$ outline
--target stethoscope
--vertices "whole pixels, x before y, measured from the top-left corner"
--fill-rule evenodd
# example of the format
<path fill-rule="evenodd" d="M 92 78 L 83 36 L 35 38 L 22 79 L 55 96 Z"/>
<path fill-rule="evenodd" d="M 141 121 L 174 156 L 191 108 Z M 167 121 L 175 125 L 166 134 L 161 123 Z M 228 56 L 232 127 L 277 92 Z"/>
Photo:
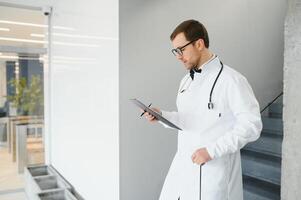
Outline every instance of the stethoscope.
<path fill-rule="evenodd" d="M 219 77 L 223 70 L 224 65 L 223 64 L 220 60 L 221 68 L 219 71 L 218 75 L 216 77 L 211 89 L 209 99 L 208 105 L 208 109 L 210 110 L 214 108 L 214 105 L 212 101 L 212 95 L 217 81 Z M 188 76 L 183 85 L 179 91 L 181 92 L 179 93 L 182 93 L 186 91 L 186 89 L 189 88 L 190 85 L 192 81 L 190 83 L 185 90 L 184 88 L 183 90 L 183 88 L 186 84 L 187 80 L 191 77 Z"/>

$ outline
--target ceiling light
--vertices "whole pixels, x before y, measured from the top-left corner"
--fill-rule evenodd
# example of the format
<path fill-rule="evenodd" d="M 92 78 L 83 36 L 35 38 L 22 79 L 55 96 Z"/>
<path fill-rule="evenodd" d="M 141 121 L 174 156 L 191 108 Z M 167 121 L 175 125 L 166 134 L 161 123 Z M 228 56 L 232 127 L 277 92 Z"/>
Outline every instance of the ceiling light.
<path fill-rule="evenodd" d="M 12 38 L 4 37 L 0 37 L 0 40 L 16 42 L 34 43 L 42 44 L 46 44 L 48 43 L 47 41 L 39 40 L 32 40 L 26 39 Z M 80 43 L 70 43 L 54 41 L 53 43 L 52 41 L 52 44 L 59 45 L 69 46 L 84 47 L 99 47 L 99 45 L 90 44 Z"/>
<path fill-rule="evenodd" d="M 0 23 L 5 24 L 10 24 L 19 25 L 26 26 L 41 27 L 45 28 L 48 26 L 46 25 L 39 24 L 29 23 L 22 22 L 12 21 L 4 20 L 0 20 Z"/>
<path fill-rule="evenodd" d="M 7 32 L 11 30 L 8 28 L 0 28 L 0 31 L 6 31 Z"/>
<path fill-rule="evenodd" d="M 20 60 L 39 60 L 39 58 L 37 57 L 26 57 L 12 56 L 7 56 L 9 55 L 3 56 L 5 55 L 1 56 L 0 54 L 0 59 L 5 59 Z M 19 65 L 18 61 L 17 63 L 16 61 L 15 65 Z"/>
<path fill-rule="evenodd" d="M 0 20 L 0 23 L 7 24 L 12 24 L 17 25 L 28 26 L 37 27 L 46 28 L 49 26 L 47 25 L 40 24 L 30 23 L 20 22 L 16 21 Z M 76 30 L 73 28 L 69 27 L 57 26 L 53 26 L 54 29 L 69 30 Z"/>
<path fill-rule="evenodd" d="M 0 36 L 0 40 L 9 41 L 18 42 L 33 43 L 45 44 L 46 43 L 45 41 L 37 40 L 22 39 L 15 38 L 1 37 Z"/>
<path fill-rule="evenodd" d="M 4 56 L 0 56 L 0 58 L 5 59 L 18 59 L 18 56 L 6 56 L 2 55 Z"/>

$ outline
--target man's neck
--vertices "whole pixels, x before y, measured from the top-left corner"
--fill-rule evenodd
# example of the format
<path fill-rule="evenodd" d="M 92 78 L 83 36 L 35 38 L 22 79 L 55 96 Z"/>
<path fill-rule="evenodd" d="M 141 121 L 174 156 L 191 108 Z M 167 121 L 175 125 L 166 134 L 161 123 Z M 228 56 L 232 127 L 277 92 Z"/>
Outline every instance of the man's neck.
<path fill-rule="evenodd" d="M 210 52 L 210 51 L 206 49 L 205 51 L 204 49 L 204 53 L 203 51 L 200 57 L 200 60 L 196 68 L 199 69 L 201 69 L 204 63 L 208 62 L 214 55 L 214 54 Z"/>

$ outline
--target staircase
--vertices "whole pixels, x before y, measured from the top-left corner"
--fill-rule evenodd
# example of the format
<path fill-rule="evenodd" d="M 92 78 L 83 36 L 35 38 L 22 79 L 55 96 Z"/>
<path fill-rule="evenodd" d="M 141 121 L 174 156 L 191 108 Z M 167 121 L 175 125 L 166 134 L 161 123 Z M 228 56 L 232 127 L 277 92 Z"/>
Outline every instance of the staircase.
<path fill-rule="evenodd" d="M 283 135 L 282 108 L 282 102 L 279 101 L 278 103 L 273 103 L 268 109 L 268 117 L 262 117 L 263 125 L 263 129 L 260 137 L 257 141 L 247 144 L 241 151 L 242 164 L 243 178 L 244 196 L 244 200 L 280 200 L 281 176 L 281 154 Z"/>

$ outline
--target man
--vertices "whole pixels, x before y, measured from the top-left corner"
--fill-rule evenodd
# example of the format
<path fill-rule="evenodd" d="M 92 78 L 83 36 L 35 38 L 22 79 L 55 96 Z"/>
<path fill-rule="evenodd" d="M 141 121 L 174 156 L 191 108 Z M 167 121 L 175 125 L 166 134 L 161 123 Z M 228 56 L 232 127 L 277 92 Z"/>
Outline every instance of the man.
<path fill-rule="evenodd" d="M 180 61 L 184 64 L 185 68 L 190 71 L 181 81 L 177 98 L 177 112 L 172 112 L 162 111 L 156 108 L 151 108 L 160 113 L 166 118 L 178 126 L 183 130 L 178 132 L 178 149 L 170 168 L 160 195 L 160 200 L 200 200 L 243 200 L 240 149 L 249 142 L 254 141 L 259 138 L 262 126 L 258 103 L 249 84 L 244 76 L 228 66 L 224 65 L 209 49 L 209 39 L 208 34 L 204 26 L 199 22 L 195 20 L 189 20 L 181 23 L 173 32 L 170 37 L 174 48 L 172 52 L 176 57 Z M 158 121 L 155 117 L 146 112 L 146 117 L 150 122 Z"/>

